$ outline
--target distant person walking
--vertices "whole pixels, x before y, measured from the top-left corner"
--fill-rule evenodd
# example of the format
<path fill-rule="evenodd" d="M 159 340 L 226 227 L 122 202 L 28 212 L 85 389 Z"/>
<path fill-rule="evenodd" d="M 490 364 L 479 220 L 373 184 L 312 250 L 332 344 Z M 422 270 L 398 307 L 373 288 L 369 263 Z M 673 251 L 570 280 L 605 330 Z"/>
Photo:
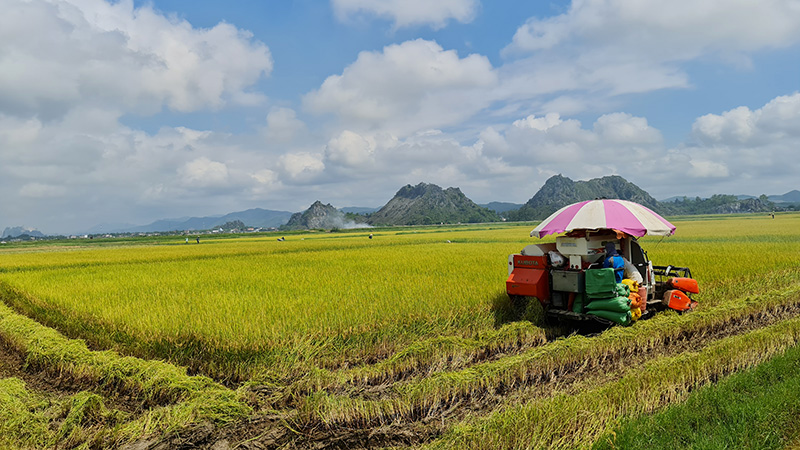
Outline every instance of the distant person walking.
<path fill-rule="evenodd" d="M 197 238 L 196 236 L 196 241 L 198 245 L 200 242 L 200 240 L 199 235 Z"/>
<path fill-rule="evenodd" d="M 187 238 L 186 236 L 185 243 L 188 244 L 189 240 L 188 236 Z"/>

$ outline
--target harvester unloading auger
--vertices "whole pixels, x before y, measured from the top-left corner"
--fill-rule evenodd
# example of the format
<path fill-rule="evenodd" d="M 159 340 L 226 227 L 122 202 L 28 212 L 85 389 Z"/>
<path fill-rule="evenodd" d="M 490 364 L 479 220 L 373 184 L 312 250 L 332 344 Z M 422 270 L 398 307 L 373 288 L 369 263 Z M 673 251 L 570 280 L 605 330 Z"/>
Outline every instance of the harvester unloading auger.
<path fill-rule="evenodd" d="M 676 227 L 646 207 L 630 201 L 605 199 L 580 202 L 566 206 L 553 214 L 538 225 L 530 234 L 540 238 L 552 234 L 566 233 L 556 237 L 556 243 L 526 245 L 520 253 L 509 255 L 508 264 L 509 275 L 506 283 L 507 293 L 516 305 L 535 299 L 542 304 L 547 318 L 577 326 L 593 326 L 628 325 L 636 320 L 652 317 L 655 311 L 669 308 L 682 312 L 692 310 L 697 303 L 690 297 L 700 291 L 688 267 L 653 265 L 636 239 L 645 235 L 669 236 L 673 234 Z M 615 254 L 622 257 L 616 269 L 608 266 L 607 258 Z"/>

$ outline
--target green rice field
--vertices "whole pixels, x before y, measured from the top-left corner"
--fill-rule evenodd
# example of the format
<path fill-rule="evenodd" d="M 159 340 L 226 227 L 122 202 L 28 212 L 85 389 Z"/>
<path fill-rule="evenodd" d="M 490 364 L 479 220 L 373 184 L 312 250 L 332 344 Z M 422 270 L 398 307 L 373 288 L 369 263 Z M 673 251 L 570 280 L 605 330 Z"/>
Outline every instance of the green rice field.
<path fill-rule="evenodd" d="M 0 246 L 0 342 L 4 343 L 0 373 L 0 448 L 101 448 L 163 443 L 169 446 L 260 445 L 252 448 L 648 448 L 656 442 L 675 445 L 669 437 L 684 415 L 671 412 L 697 401 L 709 412 L 735 381 L 755 370 L 772 377 L 796 359 L 800 332 L 800 214 L 670 217 L 678 229 L 673 237 L 645 237 L 639 240 L 654 264 L 688 266 L 701 287 L 698 310 L 682 315 L 667 311 L 652 319 L 588 336 L 544 324 L 538 304 L 519 311 L 504 294 L 508 255 L 541 240 L 528 237 L 533 222 L 296 233 L 279 242 L 273 233 L 207 237 L 187 245 L 182 237 L 77 240 Z M 725 442 L 768 442 L 773 449 L 798 441 L 797 407 L 774 400 L 800 380 L 800 373 L 788 373 L 775 390 L 751 389 L 760 414 L 795 422 L 782 428 L 765 419 L 756 433 L 745 426 L 701 431 L 714 437 L 695 445 L 705 448 L 732 448 Z M 718 423 L 749 421 L 748 415 L 733 413 Z M 635 430 L 645 428 L 651 433 L 641 440 Z"/>

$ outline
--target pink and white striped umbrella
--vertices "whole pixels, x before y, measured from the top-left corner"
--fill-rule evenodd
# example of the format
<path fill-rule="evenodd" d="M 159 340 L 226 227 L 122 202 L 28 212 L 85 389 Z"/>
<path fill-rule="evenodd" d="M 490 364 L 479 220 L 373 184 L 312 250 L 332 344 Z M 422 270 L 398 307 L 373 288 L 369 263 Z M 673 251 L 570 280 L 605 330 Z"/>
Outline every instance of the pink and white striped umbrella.
<path fill-rule="evenodd" d="M 531 236 L 537 236 L 541 238 L 547 235 L 571 231 L 577 229 L 613 229 L 621 231 L 633 236 L 640 237 L 646 234 L 665 236 L 672 235 L 677 228 L 655 212 L 637 203 L 625 200 L 613 199 L 603 199 L 579 202 L 564 207 L 554 213 L 542 222 L 531 232 Z"/>

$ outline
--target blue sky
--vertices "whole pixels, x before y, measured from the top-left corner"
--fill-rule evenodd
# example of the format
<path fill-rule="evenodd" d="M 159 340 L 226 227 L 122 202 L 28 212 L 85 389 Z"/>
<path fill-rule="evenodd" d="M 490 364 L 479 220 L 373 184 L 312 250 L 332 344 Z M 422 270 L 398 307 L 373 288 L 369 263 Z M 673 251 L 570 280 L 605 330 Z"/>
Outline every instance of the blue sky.
<path fill-rule="evenodd" d="M 317 199 L 338 206 L 382 206 L 404 185 L 425 182 L 458 187 L 476 202 L 528 200 L 551 175 L 562 174 L 576 180 L 619 174 L 659 198 L 716 194 L 781 194 L 800 187 L 800 0 L 677 0 L 499 1 L 461 0 L 208 1 L 0 0 L 4 13 L 0 22 L 0 194 L 4 199 L 0 226 L 30 226 L 52 233 L 78 232 L 102 223 L 146 224 L 156 219 L 221 214 L 253 207 L 300 212 Z"/>

